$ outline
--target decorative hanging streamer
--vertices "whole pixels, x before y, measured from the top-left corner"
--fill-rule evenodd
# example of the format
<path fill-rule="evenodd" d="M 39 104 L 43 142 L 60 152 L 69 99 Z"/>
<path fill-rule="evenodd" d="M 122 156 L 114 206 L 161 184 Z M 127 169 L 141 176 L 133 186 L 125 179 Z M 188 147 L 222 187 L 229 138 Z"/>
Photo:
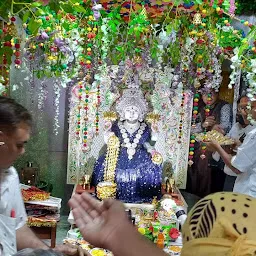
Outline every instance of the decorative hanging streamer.
<path fill-rule="evenodd" d="M 194 162 L 193 161 L 195 145 L 195 137 L 196 136 L 192 135 L 190 137 L 189 153 L 189 158 L 188 165 L 191 166 L 192 166 Z"/>
<path fill-rule="evenodd" d="M 59 124 L 59 119 L 60 109 L 59 105 L 60 101 L 60 91 L 61 93 L 60 85 L 61 87 L 60 83 L 59 78 L 54 84 L 54 91 L 55 95 L 54 100 L 55 111 L 54 124 L 54 131 L 55 135 L 58 135 L 60 125 Z"/>
<path fill-rule="evenodd" d="M 235 4 L 235 0 L 230 0 L 230 4 L 229 13 L 230 15 L 234 15 L 235 13 L 236 8 Z"/>
<path fill-rule="evenodd" d="M 237 123 L 236 122 L 237 106 L 237 102 L 239 98 L 240 85 L 241 79 L 241 68 L 237 75 L 236 81 L 234 87 L 234 98 L 232 106 L 233 104 L 233 124 Z"/>
<path fill-rule="evenodd" d="M 76 130 L 76 139 L 79 140 L 80 140 L 80 136 L 81 120 L 81 111 L 82 105 L 81 107 L 83 87 L 83 83 L 81 80 L 78 84 L 79 89 L 78 90 L 78 97 L 79 103 L 77 104 L 77 108 L 76 112 L 77 111 Z"/>
<path fill-rule="evenodd" d="M 194 94 L 193 107 L 192 124 L 192 129 L 195 128 L 196 128 L 196 121 L 198 113 L 198 104 L 200 96 L 198 92 L 198 91 Z M 188 162 L 189 166 L 192 166 L 194 162 L 193 161 L 194 152 L 195 148 L 194 149 L 195 143 L 195 137 L 192 133 L 190 137 L 189 155 L 189 160 Z"/>
<path fill-rule="evenodd" d="M 84 117 L 83 122 L 84 120 L 83 135 L 83 149 L 84 151 L 88 150 L 88 125 L 89 105 L 89 98 L 90 88 L 88 83 L 85 83 L 84 86 L 85 91 L 84 108 Z"/>
<path fill-rule="evenodd" d="M 9 77 L 10 65 L 8 62 L 7 57 L 7 53 L 5 52 L 3 52 L 2 58 L 2 62 L 0 67 L 1 72 L 0 83 L 0 95 L 5 96 L 7 96 L 9 91 Z M 0 40 L 1 38 L 1 37 L 5 37 L 8 33 L 7 25 L 3 20 L 2 23 L 2 29 L 0 29 Z M 6 47 L 11 47 L 11 43 L 7 41 L 5 42 L 3 42 L 3 46 Z"/>
<path fill-rule="evenodd" d="M 97 86 L 97 94 L 96 92 L 97 97 L 96 110 L 95 125 L 96 129 L 95 127 L 96 135 L 98 135 L 99 131 L 99 110 L 101 102 L 100 97 L 101 97 L 100 94 L 100 83 L 98 83 Z"/>
<path fill-rule="evenodd" d="M 183 126 L 184 110 L 185 96 L 185 92 L 183 84 L 182 85 L 182 92 L 181 97 L 182 95 L 181 102 L 181 106 L 180 104 L 181 109 L 180 116 L 179 133 L 178 139 L 179 138 L 178 142 L 180 145 L 183 133 L 182 128 L 183 130 Z"/>
<path fill-rule="evenodd" d="M 200 157 L 203 159 L 207 158 L 206 157 L 205 152 L 206 154 L 206 138 L 207 128 L 204 128 L 204 132 L 203 130 L 204 136 L 201 148 L 202 149 L 202 153 Z M 211 93 L 208 93 L 207 98 L 207 103 L 205 107 L 205 116 L 206 118 L 209 117 L 210 113 L 211 106 L 210 106 L 212 98 L 210 97 L 212 96 Z"/>
<path fill-rule="evenodd" d="M 194 95 L 193 105 L 193 109 L 192 122 L 192 128 L 195 128 L 196 124 L 196 120 L 198 112 L 199 106 L 198 107 L 199 103 L 199 100 L 200 96 L 198 92 L 197 91 Z"/>

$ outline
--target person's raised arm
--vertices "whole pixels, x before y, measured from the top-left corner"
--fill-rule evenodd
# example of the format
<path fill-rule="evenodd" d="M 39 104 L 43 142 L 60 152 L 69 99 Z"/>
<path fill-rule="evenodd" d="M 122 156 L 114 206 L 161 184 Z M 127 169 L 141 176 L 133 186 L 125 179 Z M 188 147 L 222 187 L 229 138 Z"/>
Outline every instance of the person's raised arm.
<path fill-rule="evenodd" d="M 87 193 L 83 193 L 82 195 L 74 195 L 69 202 L 69 205 L 73 208 L 73 212 L 76 224 L 84 238 L 86 240 L 96 246 L 111 250 L 115 256 L 138 256 L 142 255 L 153 256 L 164 256 L 166 255 L 162 250 L 157 248 L 155 245 L 139 234 L 132 224 L 130 223 L 126 214 L 122 203 L 111 199 L 107 200 L 102 203 L 95 199 Z"/>
<path fill-rule="evenodd" d="M 232 165 L 232 156 L 225 151 L 221 146 L 221 145 L 214 141 L 209 141 L 211 142 L 206 142 L 207 149 L 208 149 L 209 151 L 218 152 L 220 156 L 224 162 L 226 166 L 236 174 L 240 174 L 242 172 L 236 168 Z"/>

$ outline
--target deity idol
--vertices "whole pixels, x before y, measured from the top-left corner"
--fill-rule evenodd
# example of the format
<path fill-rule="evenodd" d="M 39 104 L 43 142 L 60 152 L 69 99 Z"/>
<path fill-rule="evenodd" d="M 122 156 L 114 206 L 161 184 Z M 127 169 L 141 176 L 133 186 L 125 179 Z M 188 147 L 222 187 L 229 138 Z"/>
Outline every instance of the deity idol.
<path fill-rule="evenodd" d="M 116 110 L 119 115 L 119 122 L 107 123 L 104 136 L 105 141 L 108 145 L 108 150 L 107 154 L 100 156 L 95 165 L 92 177 L 92 185 L 99 188 L 100 184 L 112 177 L 116 188 L 116 198 L 128 203 L 136 203 L 151 202 L 154 197 L 161 198 L 162 168 L 162 157 L 155 149 L 151 142 L 155 142 L 157 138 L 157 130 L 152 124 L 152 130 L 144 121 L 148 109 L 148 105 L 139 88 L 129 88 L 124 91 L 122 96 L 116 104 Z M 111 173 L 106 174 L 106 165 L 112 166 Z"/>

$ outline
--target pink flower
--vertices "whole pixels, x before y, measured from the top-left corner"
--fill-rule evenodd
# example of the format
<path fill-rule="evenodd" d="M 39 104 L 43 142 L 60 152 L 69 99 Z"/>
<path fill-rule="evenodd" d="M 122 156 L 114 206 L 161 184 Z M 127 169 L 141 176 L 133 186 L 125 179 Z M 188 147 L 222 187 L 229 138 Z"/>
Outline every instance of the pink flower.
<path fill-rule="evenodd" d="M 49 0 L 39 0 L 34 2 L 41 2 L 44 6 L 49 4 Z"/>

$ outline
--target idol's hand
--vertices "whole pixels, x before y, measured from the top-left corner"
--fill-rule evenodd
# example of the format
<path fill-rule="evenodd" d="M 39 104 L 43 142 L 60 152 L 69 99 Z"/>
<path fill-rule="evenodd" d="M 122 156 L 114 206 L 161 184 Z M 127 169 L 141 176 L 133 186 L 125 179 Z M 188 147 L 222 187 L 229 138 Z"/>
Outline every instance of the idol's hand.
<path fill-rule="evenodd" d="M 116 240 L 118 240 L 118 236 L 124 232 L 132 226 L 127 217 L 124 207 L 122 203 L 118 201 L 110 199 L 105 200 L 103 203 L 97 200 L 87 193 L 84 193 L 81 195 L 76 194 L 70 199 L 69 204 L 72 208 L 75 222 L 85 240 L 94 245 L 100 247 L 104 248 L 111 249 L 111 243 Z"/>

